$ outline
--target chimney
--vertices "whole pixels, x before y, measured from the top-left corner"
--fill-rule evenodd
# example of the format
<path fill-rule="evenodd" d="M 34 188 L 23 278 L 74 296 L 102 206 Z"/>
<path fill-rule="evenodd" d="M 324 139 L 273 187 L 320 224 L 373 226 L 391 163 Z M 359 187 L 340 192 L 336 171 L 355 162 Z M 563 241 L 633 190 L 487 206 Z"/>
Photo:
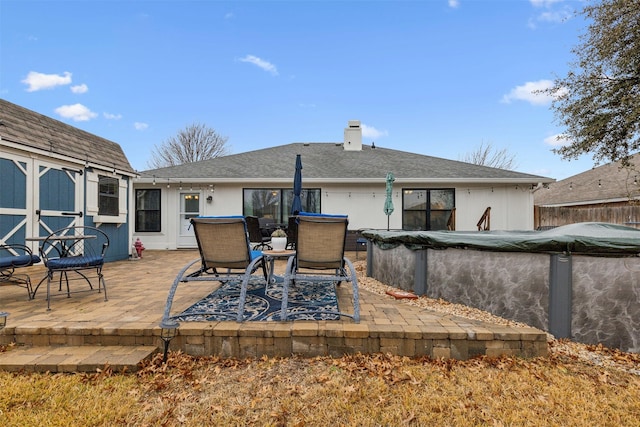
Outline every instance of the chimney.
<path fill-rule="evenodd" d="M 349 151 L 362 151 L 362 131 L 359 120 L 348 120 L 348 127 L 344 131 L 344 142 L 343 146 L 344 150 Z"/>

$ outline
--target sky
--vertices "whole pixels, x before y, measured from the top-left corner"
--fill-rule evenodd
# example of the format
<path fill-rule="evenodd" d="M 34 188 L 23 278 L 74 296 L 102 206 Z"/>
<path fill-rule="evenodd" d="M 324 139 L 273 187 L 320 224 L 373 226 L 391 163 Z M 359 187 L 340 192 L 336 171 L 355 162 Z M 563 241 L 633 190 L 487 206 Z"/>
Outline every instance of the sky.
<path fill-rule="evenodd" d="M 591 155 L 567 162 L 552 152 L 563 129 L 558 126 L 548 97 L 534 93 L 551 85 L 554 79 L 565 76 L 575 58 L 571 51 L 587 28 L 585 21 L 574 13 L 584 5 L 583 1 L 541 0 L 304 1 L 122 0 L 0 0 L 0 98 L 120 144 L 134 169 L 149 170 L 150 151 L 191 124 L 204 124 L 228 139 L 227 148 L 233 154 L 297 142 L 341 142 L 349 120 L 361 120 L 364 144 L 460 161 L 483 144 L 513 154 L 517 171 L 561 179 L 594 167 Z"/>

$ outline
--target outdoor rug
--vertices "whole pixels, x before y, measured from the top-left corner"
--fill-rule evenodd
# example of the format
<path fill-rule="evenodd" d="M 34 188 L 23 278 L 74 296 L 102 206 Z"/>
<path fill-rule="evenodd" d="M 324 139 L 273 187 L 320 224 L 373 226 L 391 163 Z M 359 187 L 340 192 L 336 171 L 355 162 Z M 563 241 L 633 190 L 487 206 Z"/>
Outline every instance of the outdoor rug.
<path fill-rule="evenodd" d="M 318 283 L 300 281 L 290 284 L 288 302 L 288 315 L 287 320 L 339 320 L 340 315 L 329 313 L 338 311 L 338 304 L 334 286 L 331 282 L 322 282 Z M 176 317 L 177 321 L 205 321 L 236 320 L 241 285 L 240 281 L 233 280 L 224 284 L 218 289 L 193 305 Z M 280 311 L 281 307 L 283 278 L 275 275 L 275 283 L 270 284 L 265 290 L 265 280 L 259 276 L 252 276 L 248 286 L 243 321 L 281 321 Z"/>

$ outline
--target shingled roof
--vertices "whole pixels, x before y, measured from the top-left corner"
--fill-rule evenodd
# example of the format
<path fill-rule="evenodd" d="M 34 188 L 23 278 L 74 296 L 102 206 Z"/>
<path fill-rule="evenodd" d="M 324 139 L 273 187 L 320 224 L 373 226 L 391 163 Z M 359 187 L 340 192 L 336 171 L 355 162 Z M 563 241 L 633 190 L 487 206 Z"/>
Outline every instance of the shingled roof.
<path fill-rule="evenodd" d="M 635 154 L 630 160 L 633 166 L 624 168 L 620 162 L 606 164 L 567 178 L 549 185 L 547 189 L 539 189 L 534 196 L 534 204 L 540 206 L 565 206 L 599 204 L 626 201 L 640 197 L 640 154 Z"/>
<path fill-rule="evenodd" d="M 0 140 L 17 144 L 72 158 L 84 162 L 88 162 L 131 174 L 135 173 L 119 144 L 89 133 L 43 115 L 19 106 L 0 98 Z"/>
<path fill-rule="evenodd" d="M 541 182 L 553 182 L 554 179 L 522 173 L 390 149 L 364 145 L 361 151 L 344 151 L 342 143 L 292 143 L 283 145 L 176 166 L 144 171 L 139 174 L 143 177 L 162 179 L 239 181 L 258 180 L 279 181 L 292 179 L 294 172 L 296 154 L 301 154 L 303 165 L 303 175 L 305 182 L 363 182 L 384 179 L 388 170 L 393 172 L 397 180 L 443 182 L 451 183 L 460 182 L 501 182 L 535 184 Z"/>

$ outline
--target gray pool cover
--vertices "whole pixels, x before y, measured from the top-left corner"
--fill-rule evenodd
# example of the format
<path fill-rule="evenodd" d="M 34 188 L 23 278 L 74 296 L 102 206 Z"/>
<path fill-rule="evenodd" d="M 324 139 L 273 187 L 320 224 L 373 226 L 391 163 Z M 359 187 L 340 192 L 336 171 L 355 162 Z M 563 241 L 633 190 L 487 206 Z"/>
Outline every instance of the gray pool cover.
<path fill-rule="evenodd" d="M 404 231 L 364 230 L 361 235 L 383 248 L 391 248 L 402 244 L 411 249 L 435 248 L 433 249 L 462 248 L 484 250 L 518 252 L 562 252 L 566 253 L 636 255 L 640 253 L 640 230 L 615 224 L 591 222 L 572 224 L 543 231 Z"/>

